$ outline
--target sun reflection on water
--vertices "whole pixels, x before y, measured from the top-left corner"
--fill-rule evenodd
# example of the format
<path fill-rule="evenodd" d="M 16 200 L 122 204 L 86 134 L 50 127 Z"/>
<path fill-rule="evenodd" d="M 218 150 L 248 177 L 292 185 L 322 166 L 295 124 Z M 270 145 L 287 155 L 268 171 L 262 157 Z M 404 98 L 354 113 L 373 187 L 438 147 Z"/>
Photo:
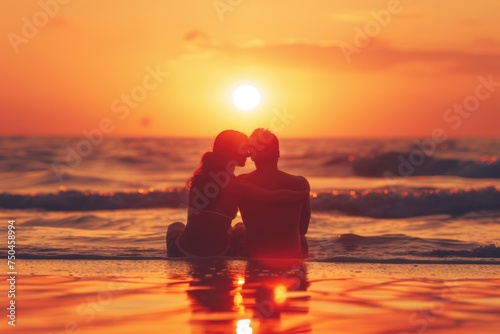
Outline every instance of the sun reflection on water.
<path fill-rule="evenodd" d="M 236 325 L 236 334 L 252 334 L 253 332 L 253 330 L 251 326 L 250 327 L 251 321 L 250 319 L 242 319 L 238 321 Z"/>
<path fill-rule="evenodd" d="M 287 298 L 286 293 L 287 295 L 287 288 L 283 285 L 279 285 L 275 287 L 274 292 L 274 298 L 275 302 L 279 304 L 283 304 L 286 300 Z"/>

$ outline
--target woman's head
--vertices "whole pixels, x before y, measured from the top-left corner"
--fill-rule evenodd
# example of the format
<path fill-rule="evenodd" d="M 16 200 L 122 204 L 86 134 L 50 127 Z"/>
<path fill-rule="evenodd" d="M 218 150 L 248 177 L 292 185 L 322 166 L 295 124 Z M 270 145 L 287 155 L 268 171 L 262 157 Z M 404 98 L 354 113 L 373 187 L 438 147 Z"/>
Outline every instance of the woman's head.
<path fill-rule="evenodd" d="M 248 137 L 244 134 L 240 132 L 233 130 L 225 130 L 220 133 L 215 139 L 213 146 L 213 152 L 215 156 L 225 162 L 230 162 L 234 161 L 237 166 L 244 166 L 247 158 L 249 156 L 248 151 Z"/>
<path fill-rule="evenodd" d="M 244 166 L 249 155 L 248 150 L 248 137 L 243 133 L 233 130 L 226 130 L 222 132 L 215 138 L 212 151 L 206 152 L 202 157 L 200 165 L 191 178 L 187 182 L 188 188 L 196 187 L 201 188 L 205 187 L 206 184 L 214 181 L 211 176 L 215 173 L 223 171 L 227 173 L 232 173 L 235 166 Z"/>

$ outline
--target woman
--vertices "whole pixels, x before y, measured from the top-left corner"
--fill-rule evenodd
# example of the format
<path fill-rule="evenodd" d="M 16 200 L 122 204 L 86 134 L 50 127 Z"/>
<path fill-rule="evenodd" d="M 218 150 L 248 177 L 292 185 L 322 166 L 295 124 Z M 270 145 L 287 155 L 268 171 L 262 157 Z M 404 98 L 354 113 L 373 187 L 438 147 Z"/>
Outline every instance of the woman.
<path fill-rule="evenodd" d="M 232 233 L 231 222 L 236 216 L 239 202 L 246 199 L 280 203 L 280 202 L 303 201 L 310 194 L 306 191 L 293 191 L 287 190 L 269 191 L 237 179 L 234 174 L 235 166 L 244 166 L 248 155 L 248 137 L 242 133 L 232 130 L 227 130 L 220 133 L 215 139 L 212 152 L 206 152 L 203 156 L 199 167 L 188 181 L 187 186 L 189 190 L 187 225 L 179 222 L 171 224 L 168 228 L 166 238 L 168 257 L 175 257 L 226 256 L 230 250 Z"/>

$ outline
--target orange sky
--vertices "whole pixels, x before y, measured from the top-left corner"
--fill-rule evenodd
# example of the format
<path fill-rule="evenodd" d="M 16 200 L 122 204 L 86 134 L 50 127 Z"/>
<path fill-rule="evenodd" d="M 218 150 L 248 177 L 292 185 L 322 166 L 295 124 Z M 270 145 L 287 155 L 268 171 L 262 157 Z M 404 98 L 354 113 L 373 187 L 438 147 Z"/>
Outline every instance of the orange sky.
<path fill-rule="evenodd" d="M 500 2 L 496 0 L 481 1 L 480 5 L 468 0 L 315 1 L 263 0 L 102 1 L 94 0 L 1 0 L 0 5 L 0 103 L 0 134 L 82 136 L 82 131 L 98 128 L 102 119 L 109 118 L 114 126 L 109 136 L 213 136 L 222 129 L 231 128 L 249 132 L 255 127 L 268 127 L 283 136 L 366 137 L 430 136 L 434 128 L 441 128 L 450 136 L 499 136 L 500 107 Z M 262 91 L 263 103 L 255 112 L 241 113 L 230 102 L 230 93 L 239 83 L 252 83 Z M 372 28 L 369 45 L 356 44 L 356 32 Z M 294 116 L 276 128 L 276 111 Z M 480 87 L 479 77 L 499 82 L 498 86 Z M 347 45 L 357 48 L 348 61 L 341 48 Z M 471 111 L 446 111 L 465 101 Z M 140 99 L 127 105 L 121 98 L 132 93 Z M 391 14 L 379 23 L 372 13 L 381 11 Z M 156 80 L 144 77 L 156 69 L 161 72 Z M 227 6 L 225 13 L 214 9 L 214 3 Z M 27 24 L 38 24 L 34 31 L 27 28 Z M 481 99 L 474 97 L 478 88 Z"/>

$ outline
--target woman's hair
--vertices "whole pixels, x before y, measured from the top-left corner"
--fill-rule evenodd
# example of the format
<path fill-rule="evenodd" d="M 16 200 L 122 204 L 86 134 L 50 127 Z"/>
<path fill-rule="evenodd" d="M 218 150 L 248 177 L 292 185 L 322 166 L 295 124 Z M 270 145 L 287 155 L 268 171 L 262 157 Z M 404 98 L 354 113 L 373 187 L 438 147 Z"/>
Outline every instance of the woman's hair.
<path fill-rule="evenodd" d="M 227 130 L 220 133 L 216 138 L 213 145 L 213 151 L 209 151 L 203 154 L 199 167 L 195 170 L 193 174 L 187 181 L 186 185 L 189 190 L 196 188 L 201 192 L 203 192 L 205 185 L 214 181 L 211 177 L 221 171 L 226 171 L 229 163 L 238 154 L 242 154 L 241 150 L 242 144 L 247 142 L 248 140 L 247 136 L 240 132 L 232 130 Z M 209 201 L 207 207 L 216 201 L 220 194 L 220 190 L 216 196 L 205 196 Z"/>
<path fill-rule="evenodd" d="M 187 188 L 190 189 L 196 186 L 201 186 L 209 182 L 210 178 L 211 172 L 216 173 L 222 170 L 225 170 L 225 164 L 222 159 L 216 156 L 214 152 L 209 151 L 204 153 L 201 159 L 199 167 L 195 170 L 193 174 L 187 181 Z"/>

